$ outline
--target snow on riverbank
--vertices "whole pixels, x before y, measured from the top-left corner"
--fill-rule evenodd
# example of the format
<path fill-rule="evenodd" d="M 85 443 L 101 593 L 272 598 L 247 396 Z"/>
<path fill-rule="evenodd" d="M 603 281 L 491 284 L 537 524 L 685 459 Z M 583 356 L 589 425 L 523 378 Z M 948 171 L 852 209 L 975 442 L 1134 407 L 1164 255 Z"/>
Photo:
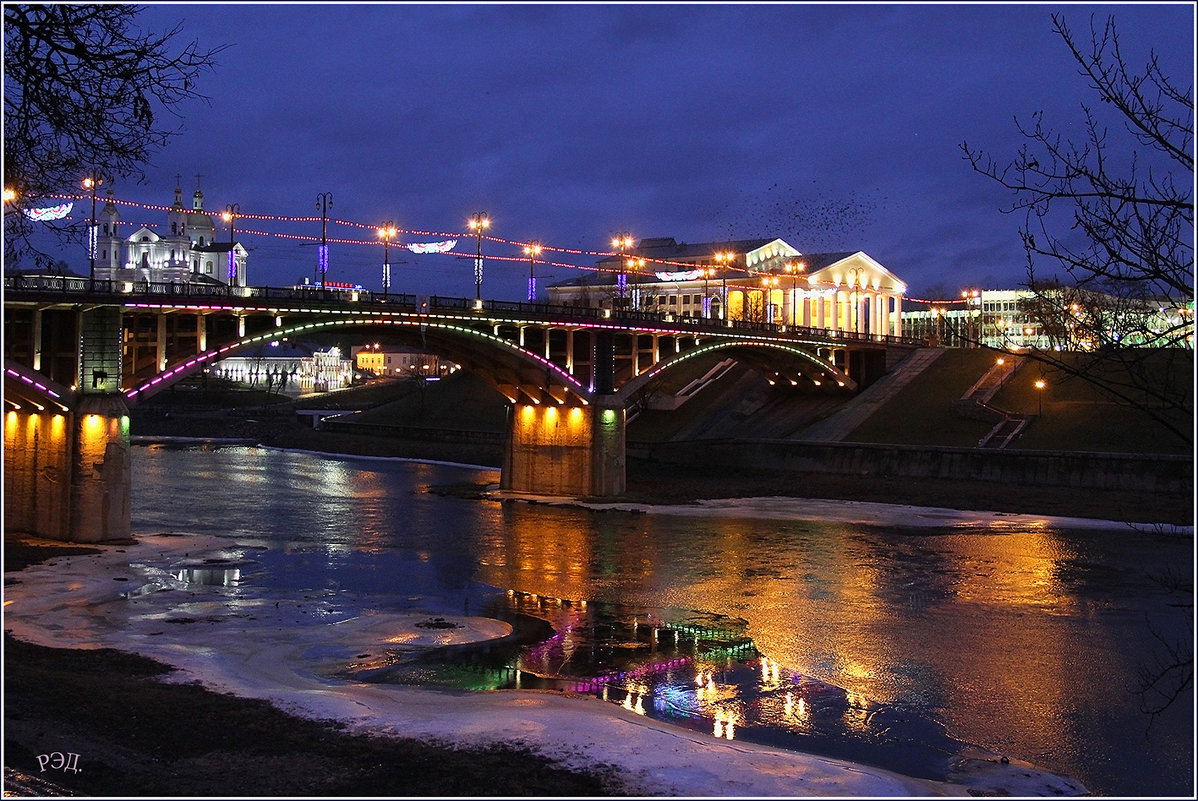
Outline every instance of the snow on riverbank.
<path fill-rule="evenodd" d="M 342 720 L 361 730 L 440 742 L 521 741 L 574 767 L 597 763 L 617 766 L 630 794 L 653 796 L 964 796 L 976 793 L 1030 796 L 1086 794 L 1078 783 L 1013 760 L 1008 765 L 982 759 L 965 766 L 954 784 L 930 782 L 846 762 L 706 736 L 652 720 L 616 705 L 549 692 L 452 692 L 383 684 L 350 683 L 329 677 L 341 665 L 394 646 L 419 647 L 500 637 L 508 631 L 506 623 L 485 618 L 453 616 L 430 600 L 430 608 L 418 614 L 344 614 L 300 598 L 230 593 L 171 580 L 175 568 L 221 558 L 233 564 L 248 553 L 229 541 L 210 537 L 158 535 L 139 537 L 137 544 L 106 547 L 100 555 L 59 557 L 11 576 L 20 581 L 5 588 L 4 626 L 20 639 L 52 647 L 111 647 L 140 653 L 180 668 L 179 682 L 197 679 L 213 689 L 269 700 L 297 715 Z M 453 629 L 422 627 L 432 614 L 459 625 Z"/>
<path fill-rule="evenodd" d="M 1138 530 L 1177 535 L 1194 534 L 1194 526 L 1154 523 L 1132 523 L 1085 518 L 911 506 L 846 500 L 785 497 L 766 497 L 700 500 L 690 504 L 668 505 L 616 502 L 585 502 L 569 497 L 551 497 L 498 491 L 489 493 L 493 499 L 545 504 L 577 506 L 599 510 L 710 517 L 752 517 L 761 519 L 809 520 L 889 527 L 972 529 L 982 528 L 989 530 L 1043 528 L 1082 530 Z"/>

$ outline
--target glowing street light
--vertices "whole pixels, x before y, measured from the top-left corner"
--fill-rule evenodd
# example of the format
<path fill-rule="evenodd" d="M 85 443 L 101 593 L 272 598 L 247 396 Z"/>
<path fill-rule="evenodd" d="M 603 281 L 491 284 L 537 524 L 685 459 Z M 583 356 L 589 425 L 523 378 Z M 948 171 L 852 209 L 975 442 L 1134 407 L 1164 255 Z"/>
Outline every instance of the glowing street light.
<path fill-rule="evenodd" d="M 612 247 L 619 251 L 619 259 L 620 271 L 617 276 L 617 296 L 620 301 L 619 305 L 623 305 L 624 296 L 627 280 L 627 276 L 625 271 L 625 251 L 633 246 L 634 240 L 631 234 L 627 232 L 623 232 L 616 235 L 612 240 Z"/>
<path fill-rule="evenodd" d="M 791 301 L 792 311 L 792 320 L 791 325 L 798 326 L 798 303 L 797 284 L 799 275 L 805 271 L 805 264 L 802 262 L 793 262 L 785 265 L 785 271 L 792 275 L 792 297 Z"/>
<path fill-rule="evenodd" d="M 702 306 L 702 314 L 703 318 L 710 318 L 710 309 L 711 301 L 708 290 L 708 281 L 710 277 L 714 275 L 714 268 L 708 267 L 702 269 L 704 281 L 704 290 Z"/>
<path fill-rule="evenodd" d="M 629 258 L 626 263 L 626 272 L 632 275 L 633 288 L 630 293 L 630 302 L 633 309 L 640 308 L 640 298 L 639 279 L 640 271 L 644 268 L 646 261 L 642 258 Z"/>
<path fill-rule="evenodd" d="M 1038 408 L 1038 416 L 1042 416 L 1043 391 L 1046 387 L 1046 382 L 1043 378 L 1036 380 L 1034 385 L 1037 390 Z"/>
<path fill-rule="evenodd" d="M 376 230 L 378 235 L 382 240 L 384 245 L 384 259 L 382 275 L 382 282 L 384 298 L 386 298 L 389 290 L 390 282 L 389 245 L 391 239 L 399 232 L 392 221 L 388 221 Z"/>
<path fill-rule="evenodd" d="M 766 277 L 762 279 L 763 290 L 762 295 L 762 323 L 773 323 L 772 300 L 771 287 L 776 287 L 780 280 L 776 277 Z"/>
<path fill-rule="evenodd" d="M 483 231 L 489 227 L 491 222 L 485 212 L 477 212 L 468 220 L 468 225 L 476 234 L 476 256 L 474 273 L 476 285 L 476 300 L 481 300 L 481 287 L 483 271 L 483 260 L 481 250 L 481 242 Z"/>
<path fill-rule="evenodd" d="M 240 206 L 236 202 L 227 206 L 222 215 L 222 219 L 229 224 L 230 240 L 230 244 L 228 262 L 228 277 L 230 286 L 236 286 L 237 274 L 235 246 L 235 218 L 240 215 Z"/>
<path fill-rule="evenodd" d="M 736 254 L 729 252 L 719 252 L 713 255 L 714 260 L 721 269 L 722 281 L 722 305 L 721 318 L 726 319 L 728 314 L 727 309 L 728 298 L 727 295 L 727 268 L 735 259 Z M 744 316 L 744 311 L 742 305 L 742 320 Z"/>
<path fill-rule="evenodd" d="M 542 246 L 537 242 L 532 242 L 524 247 L 524 253 L 529 256 L 530 268 L 528 291 L 528 301 L 531 302 L 535 300 L 536 294 L 536 290 L 534 270 L 536 256 L 540 255 L 542 251 Z"/>
<path fill-rule="evenodd" d="M 88 238 L 88 245 L 90 268 L 89 274 L 91 287 L 94 288 L 95 274 L 95 263 L 98 241 L 98 235 L 96 213 L 96 199 L 98 187 L 103 184 L 103 177 L 94 171 L 82 180 L 82 186 L 90 191 L 91 197 L 91 214 Z M 8 202 L 10 190 L 5 189 L 5 201 Z"/>

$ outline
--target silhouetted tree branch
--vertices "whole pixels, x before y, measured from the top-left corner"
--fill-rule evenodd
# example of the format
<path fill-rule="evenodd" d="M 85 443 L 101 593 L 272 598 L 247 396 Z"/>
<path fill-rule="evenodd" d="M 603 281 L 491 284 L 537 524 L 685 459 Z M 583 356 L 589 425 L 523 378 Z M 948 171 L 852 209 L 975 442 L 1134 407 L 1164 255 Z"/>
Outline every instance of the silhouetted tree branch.
<path fill-rule="evenodd" d="M 1157 409 L 1193 416 L 1193 392 L 1172 392 L 1139 369 L 1144 341 L 1175 350 L 1177 369 L 1193 371 L 1194 228 L 1193 211 L 1193 88 L 1177 89 L 1152 52 L 1142 72 L 1132 72 L 1123 55 L 1113 17 L 1098 29 L 1092 17 L 1088 48 L 1073 37 L 1062 15 L 1052 15 L 1053 26 L 1103 106 L 1082 106 L 1083 134 L 1074 141 L 1048 127 L 1038 111 L 1028 123 L 1015 122 L 1026 141 L 1013 161 L 1004 164 L 963 142 L 964 156 L 974 170 L 1015 193 L 1007 213 L 1023 213 L 1022 239 L 1027 259 L 1028 288 L 1036 295 L 1028 310 L 1045 330 L 1084 336 L 1095 367 L 1108 360 L 1123 364 L 1125 374 L 1144 377 L 1138 387 Z M 1174 322 L 1146 329 L 1152 310 L 1175 310 Z M 1036 274 L 1045 263 L 1064 271 L 1069 285 Z M 1113 371 L 1082 368 L 1077 375 L 1099 385 Z M 1063 367 L 1051 352 L 1038 351 L 1030 357 Z M 1112 134 L 1103 121 L 1109 118 L 1119 123 Z"/>
<path fill-rule="evenodd" d="M 89 174 L 113 178 L 140 175 L 141 166 L 177 132 L 162 121 L 169 114 L 179 118 L 177 110 L 188 99 L 207 99 L 194 89 L 198 75 L 214 66 L 213 57 L 225 47 L 203 51 L 195 40 L 175 51 L 174 47 L 181 25 L 163 34 L 141 32 L 132 26 L 141 8 L 133 5 L 73 4 L 33 5 L 4 5 L 4 186 L 16 196 L 5 208 L 6 257 L 13 259 L 25 253 L 39 257 L 29 240 L 32 223 L 20 212 L 48 195 L 81 193 L 81 180 Z M 83 225 L 56 225 L 57 232 L 67 239 Z"/>

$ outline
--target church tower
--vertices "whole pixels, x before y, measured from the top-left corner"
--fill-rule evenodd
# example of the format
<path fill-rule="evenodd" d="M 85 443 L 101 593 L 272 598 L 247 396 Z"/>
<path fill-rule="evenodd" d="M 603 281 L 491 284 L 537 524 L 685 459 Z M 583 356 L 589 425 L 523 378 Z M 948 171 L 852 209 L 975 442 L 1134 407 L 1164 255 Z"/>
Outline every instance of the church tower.
<path fill-rule="evenodd" d="M 122 256 L 122 241 L 118 234 L 118 224 L 120 220 L 120 214 L 113 200 L 113 191 L 111 187 L 107 190 L 107 200 L 98 217 L 96 278 L 110 279 L 115 276 L 115 272 L 124 266 Z"/>
<path fill-rule="evenodd" d="M 216 239 L 216 228 L 211 215 L 205 212 L 203 206 L 203 194 L 199 186 L 199 177 L 197 174 L 197 187 L 193 195 L 192 210 L 187 214 L 185 219 L 186 229 L 185 233 L 189 236 L 193 245 L 204 246 L 212 244 Z"/>

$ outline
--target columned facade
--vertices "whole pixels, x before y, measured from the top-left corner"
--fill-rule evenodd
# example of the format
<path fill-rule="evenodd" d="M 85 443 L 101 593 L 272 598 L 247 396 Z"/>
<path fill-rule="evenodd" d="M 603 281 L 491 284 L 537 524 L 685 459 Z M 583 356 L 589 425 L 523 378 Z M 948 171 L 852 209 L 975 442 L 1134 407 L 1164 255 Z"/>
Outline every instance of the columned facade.
<path fill-rule="evenodd" d="M 864 336 L 901 336 L 905 283 L 864 252 L 803 254 L 780 239 L 680 245 L 672 239 L 645 239 L 621 256 L 602 259 L 593 275 L 548 287 L 552 304 L 612 308 L 622 303 L 617 284 L 618 262 L 638 271 L 634 310 L 661 314 L 665 318 L 707 318 L 855 333 Z"/>

